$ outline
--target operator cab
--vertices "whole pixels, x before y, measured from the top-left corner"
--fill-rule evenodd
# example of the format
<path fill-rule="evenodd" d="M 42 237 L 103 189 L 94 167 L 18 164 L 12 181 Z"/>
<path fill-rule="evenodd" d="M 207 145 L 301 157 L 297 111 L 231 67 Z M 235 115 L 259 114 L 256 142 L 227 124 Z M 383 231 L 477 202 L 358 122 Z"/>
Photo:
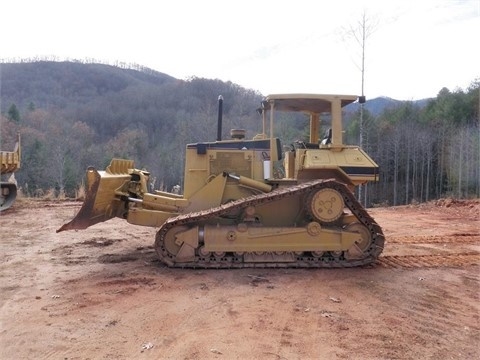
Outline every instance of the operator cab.
<path fill-rule="evenodd" d="M 279 183 L 294 180 L 298 182 L 320 179 L 334 178 L 352 187 L 371 181 L 378 181 L 378 166 L 360 147 L 343 144 L 342 108 L 358 100 L 364 101 L 364 98 L 353 95 L 288 94 L 268 95 L 262 102 L 260 111 L 262 115 L 264 136 L 271 139 L 271 147 L 273 147 L 275 119 L 278 112 L 294 112 L 306 114 L 309 120 L 308 142 L 295 142 L 293 150 L 285 152 L 283 165 L 285 169 L 285 175 L 283 179 L 268 179 L 272 183 Z M 320 140 L 320 131 L 322 119 L 331 119 L 331 127 L 327 131 L 325 137 Z M 269 163 L 271 169 L 270 173 L 273 174 L 273 163 Z"/>

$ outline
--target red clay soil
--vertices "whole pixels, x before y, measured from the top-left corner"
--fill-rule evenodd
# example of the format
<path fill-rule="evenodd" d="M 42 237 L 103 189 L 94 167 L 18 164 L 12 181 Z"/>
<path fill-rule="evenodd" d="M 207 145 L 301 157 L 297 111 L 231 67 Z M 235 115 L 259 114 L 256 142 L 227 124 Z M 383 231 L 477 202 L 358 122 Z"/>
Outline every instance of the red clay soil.
<path fill-rule="evenodd" d="M 472 359 L 480 357 L 480 219 L 480 200 L 463 201 L 447 199 L 420 205 L 369 209 L 370 213 L 383 228 L 387 239 L 385 249 L 378 262 L 372 266 L 352 269 L 271 269 L 205 270 L 171 269 L 158 262 L 153 247 L 155 229 L 133 226 L 117 218 L 82 231 L 55 233 L 56 229 L 73 217 L 80 207 L 80 203 L 32 201 L 22 199 L 0 215 L 1 240 L 0 287 L 0 359 L 327 359 Z"/>

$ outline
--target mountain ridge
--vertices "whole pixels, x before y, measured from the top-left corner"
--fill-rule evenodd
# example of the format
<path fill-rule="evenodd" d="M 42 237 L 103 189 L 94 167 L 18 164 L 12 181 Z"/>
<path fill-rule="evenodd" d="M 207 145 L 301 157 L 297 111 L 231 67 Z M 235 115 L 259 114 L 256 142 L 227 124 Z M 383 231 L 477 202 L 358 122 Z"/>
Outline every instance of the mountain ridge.
<path fill-rule="evenodd" d="M 92 101 L 94 97 L 101 97 L 111 93 L 123 92 L 127 87 L 146 85 L 156 87 L 162 86 L 168 83 L 182 83 L 186 81 L 177 79 L 167 74 L 142 66 L 130 67 L 121 67 L 113 65 L 98 63 L 85 63 L 73 61 L 52 61 L 42 60 L 33 62 L 7 63 L 0 63 L 1 101 L 2 113 L 6 111 L 11 104 L 15 104 L 20 108 L 25 108 L 33 103 L 38 108 L 57 106 L 61 108 L 65 106 L 66 100 L 82 103 Z M 380 96 L 372 99 L 367 99 L 365 107 L 372 115 L 377 116 L 387 108 L 392 108 L 408 101 L 399 100 L 386 96 Z M 349 105 L 345 108 L 347 112 L 354 112 L 358 110 L 359 104 L 355 103 Z M 415 104 L 423 107 L 430 99 L 411 100 Z"/>

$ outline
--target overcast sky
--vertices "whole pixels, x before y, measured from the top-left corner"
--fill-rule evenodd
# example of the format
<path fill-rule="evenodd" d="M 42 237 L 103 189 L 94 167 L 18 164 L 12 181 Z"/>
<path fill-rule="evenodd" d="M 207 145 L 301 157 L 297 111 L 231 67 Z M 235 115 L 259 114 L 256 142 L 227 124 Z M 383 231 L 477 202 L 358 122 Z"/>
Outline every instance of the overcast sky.
<path fill-rule="evenodd" d="M 293 1 L 273 0 L 137 0 L 133 1 L 115 0 L 7 0 L 0 3 L 0 60 L 5 61 L 56 56 L 60 59 L 94 59 L 112 64 L 119 62 L 139 64 L 181 79 L 195 76 L 230 81 L 265 94 L 299 92 L 353 94 L 361 94 L 361 47 L 353 39 L 345 36 L 349 28 L 356 28 L 364 11 L 372 30 L 366 41 L 365 95 L 369 98 L 384 96 L 405 100 L 434 97 L 442 87 L 466 89 L 473 80 L 480 78 L 480 0 L 414 0 L 391 1 L 365 0 L 297 0 Z"/>

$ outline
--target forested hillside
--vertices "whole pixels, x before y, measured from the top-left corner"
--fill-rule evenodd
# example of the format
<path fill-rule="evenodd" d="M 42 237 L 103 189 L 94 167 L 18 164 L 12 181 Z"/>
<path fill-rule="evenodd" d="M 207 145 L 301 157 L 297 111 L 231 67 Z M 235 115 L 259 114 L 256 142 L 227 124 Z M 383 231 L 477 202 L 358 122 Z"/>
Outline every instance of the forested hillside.
<path fill-rule="evenodd" d="M 364 133 L 364 147 L 380 166 L 380 182 L 374 185 L 368 185 L 365 203 L 408 204 L 414 202 L 421 202 L 448 196 L 461 198 L 468 197 L 480 197 L 480 144 L 479 89 L 480 82 L 476 81 L 466 91 L 458 90 L 452 92 L 445 88 L 441 89 L 436 98 L 429 100 L 425 106 L 421 107 L 411 102 L 404 102 L 393 108 L 386 109 L 377 117 L 367 117 Z M 357 136 L 358 130 L 354 128 L 353 137 Z"/>
<path fill-rule="evenodd" d="M 34 195 L 53 188 L 58 192 L 64 191 L 71 196 L 82 180 L 86 167 L 91 165 L 103 169 L 113 156 L 134 159 L 137 167 L 148 169 L 157 180 L 155 187 L 170 190 L 173 185 L 182 184 L 185 144 L 200 141 L 214 141 L 216 136 L 217 99 L 220 94 L 224 97 L 224 117 L 223 136 L 227 138 L 230 128 L 245 128 L 249 138 L 261 131 L 261 119 L 256 112 L 263 95 L 229 82 L 217 80 L 194 78 L 185 81 L 145 68 L 129 69 L 100 64 L 86 64 L 78 62 L 56 62 L 41 61 L 26 63 L 0 63 L 1 99 L 1 150 L 10 150 L 19 131 L 22 137 L 22 168 L 15 176 L 24 193 Z M 436 98 L 417 103 L 381 98 L 367 102 L 364 135 L 364 147 L 381 167 L 381 182 L 368 186 L 364 201 L 369 205 L 376 203 L 402 204 L 452 195 L 457 197 L 480 196 L 479 85 L 477 80 L 466 90 L 441 89 Z M 277 126 L 278 135 L 286 143 L 302 137 L 304 124 L 285 121 Z M 346 117 L 346 141 L 351 144 L 358 143 L 358 107 L 351 107 Z"/>

